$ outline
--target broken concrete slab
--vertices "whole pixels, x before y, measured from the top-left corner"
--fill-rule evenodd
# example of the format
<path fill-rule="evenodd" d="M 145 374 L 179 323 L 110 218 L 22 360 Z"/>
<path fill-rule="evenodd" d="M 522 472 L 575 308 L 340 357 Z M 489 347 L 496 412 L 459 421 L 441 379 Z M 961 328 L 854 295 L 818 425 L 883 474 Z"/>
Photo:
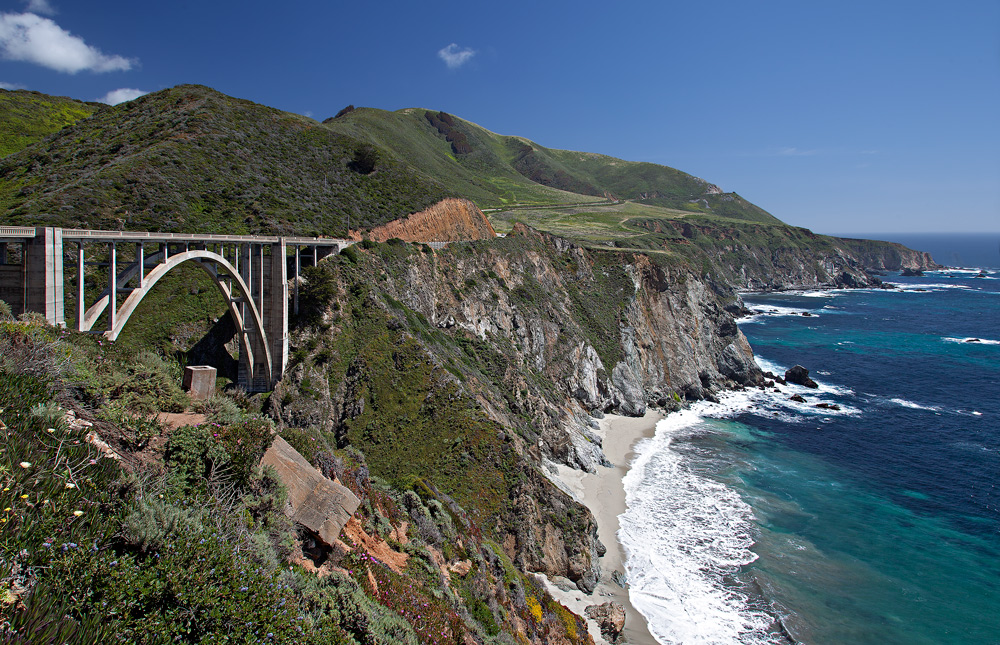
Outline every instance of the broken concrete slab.
<path fill-rule="evenodd" d="M 294 521 L 300 524 L 316 535 L 325 544 L 332 547 L 344 526 L 353 515 L 361 501 L 346 487 L 325 477 L 281 437 L 277 436 L 261 460 L 260 467 L 269 466 L 273 467 L 289 492 L 285 512 Z"/>

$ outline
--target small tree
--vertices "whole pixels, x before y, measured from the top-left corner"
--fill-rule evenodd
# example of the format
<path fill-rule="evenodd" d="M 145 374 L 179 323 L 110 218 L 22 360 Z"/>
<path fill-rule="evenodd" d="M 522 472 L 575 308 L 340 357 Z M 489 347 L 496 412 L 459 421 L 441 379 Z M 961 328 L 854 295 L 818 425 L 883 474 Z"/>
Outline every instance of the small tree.
<path fill-rule="evenodd" d="M 379 151 L 373 146 L 369 145 L 363 145 L 356 150 L 351 164 L 351 168 L 358 173 L 366 175 L 371 174 L 376 168 L 380 159 Z"/>

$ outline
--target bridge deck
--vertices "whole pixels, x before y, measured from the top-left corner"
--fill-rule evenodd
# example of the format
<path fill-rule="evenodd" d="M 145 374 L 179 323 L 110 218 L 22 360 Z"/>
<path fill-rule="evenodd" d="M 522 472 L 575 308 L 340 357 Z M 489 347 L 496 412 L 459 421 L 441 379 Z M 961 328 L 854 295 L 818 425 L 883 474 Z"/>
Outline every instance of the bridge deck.
<path fill-rule="evenodd" d="M 287 236 L 274 236 L 172 233 L 137 231 L 117 231 L 62 228 L 62 241 L 80 242 L 85 241 L 127 241 L 132 242 L 159 241 L 199 243 L 237 243 L 274 244 L 283 241 L 288 245 L 309 246 L 331 246 L 348 244 L 354 242 L 348 239 Z M 33 239 L 42 229 L 33 227 L 20 227 L 0 226 L 0 239 Z"/>

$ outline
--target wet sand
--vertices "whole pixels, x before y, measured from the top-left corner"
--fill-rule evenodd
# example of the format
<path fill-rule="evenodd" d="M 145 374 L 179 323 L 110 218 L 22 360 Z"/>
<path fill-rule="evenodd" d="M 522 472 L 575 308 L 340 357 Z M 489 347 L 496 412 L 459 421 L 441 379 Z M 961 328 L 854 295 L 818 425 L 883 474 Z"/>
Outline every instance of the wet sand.
<path fill-rule="evenodd" d="M 575 588 L 565 592 L 549 582 L 548 589 L 555 598 L 579 615 L 584 616 L 586 606 L 614 601 L 624 606 L 626 611 L 624 634 L 627 642 L 633 645 L 657 645 L 649 632 L 644 617 L 630 604 L 627 591 L 612 580 L 612 574 L 617 571 L 624 576 L 624 552 L 616 536 L 619 527 L 618 516 L 626 510 L 625 495 L 622 480 L 633 457 L 633 447 L 639 440 L 654 436 L 656 422 L 664 417 L 659 411 L 650 411 L 643 417 L 637 418 L 608 415 L 600 421 L 598 433 L 602 436 L 604 453 L 614 466 L 610 468 L 598 466 L 598 473 L 591 474 L 558 465 L 558 477 L 591 511 L 597 520 L 599 538 L 608 550 L 600 560 L 601 579 L 593 594 L 588 595 Z M 606 643 L 595 621 L 588 619 L 588 627 L 597 644 Z"/>

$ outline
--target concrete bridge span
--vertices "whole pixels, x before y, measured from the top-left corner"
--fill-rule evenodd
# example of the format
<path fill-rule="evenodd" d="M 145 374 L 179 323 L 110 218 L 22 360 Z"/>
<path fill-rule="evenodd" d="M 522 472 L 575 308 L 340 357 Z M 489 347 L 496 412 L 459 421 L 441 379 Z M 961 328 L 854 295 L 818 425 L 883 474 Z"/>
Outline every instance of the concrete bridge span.
<path fill-rule="evenodd" d="M 15 313 L 37 312 L 53 325 L 66 326 L 65 298 L 68 289 L 75 289 L 72 328 L 82 332 L 100 333 L 114 341 L 146 295 L 161 278 L 176 267 L 189 262 L 207 272 L 219 290 L 235 322 L 239 339 L 238 383 L 251 392 L 271 390 L 287 366 L 289 304 L 296 313 L 298 308 L 298 279 L 303 263 L 313 264 L 354 242 L 329 238 L 179 234 L 146 232 L 0 226 L 0 298 L 9 303 Z M 87 276 L 103 275 L 107 285 L 99 295 L 88 300 Z M 289 280 L 293 284 L 290 304 Z M 94 329 L 103 320 L 102 329 Z"/>

